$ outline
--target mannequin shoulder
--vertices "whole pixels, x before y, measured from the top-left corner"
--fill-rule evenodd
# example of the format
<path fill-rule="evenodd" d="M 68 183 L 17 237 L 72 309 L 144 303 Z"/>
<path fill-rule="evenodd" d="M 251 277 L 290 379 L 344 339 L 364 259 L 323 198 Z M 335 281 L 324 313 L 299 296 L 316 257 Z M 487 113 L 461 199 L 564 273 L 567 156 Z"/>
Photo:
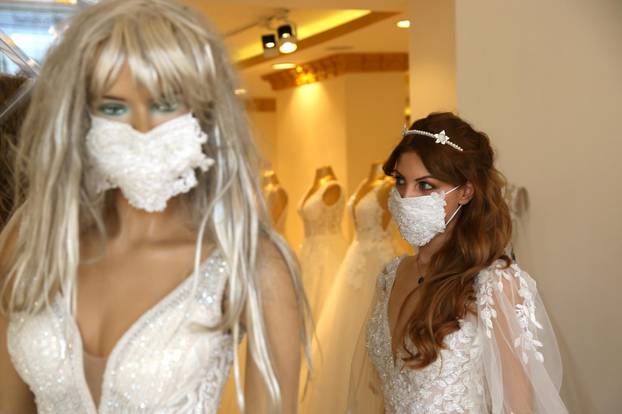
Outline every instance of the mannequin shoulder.
<path fill-rule="evenodd" d="M 295 265 L 293 256 L 289 251 L 284 241 L 280 240 L 274 240 L 267 235 L 261 235 L 258 240 L 257 257 L 257 262 L 256 266 L 259 283 L 263 296 L 268 300 L 272 299 L 287 300 L 291 299 L 294 291 L 292 272 Z"/>

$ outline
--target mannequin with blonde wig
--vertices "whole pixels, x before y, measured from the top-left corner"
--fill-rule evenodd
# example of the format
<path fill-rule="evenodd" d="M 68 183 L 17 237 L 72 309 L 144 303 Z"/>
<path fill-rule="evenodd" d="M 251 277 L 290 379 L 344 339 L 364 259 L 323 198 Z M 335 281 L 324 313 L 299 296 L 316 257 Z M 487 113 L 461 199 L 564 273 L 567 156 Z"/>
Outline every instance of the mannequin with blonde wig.
<path fill-rule="evenodd" d="M 6 347 L 7 337 L 16 335 L 10 324 L 47 312 L 56 303 L 61 304 L 75 320 L 78 316 L 80 269 L 107 258 L 110 241 L 123 233 L 124 220 L 118 217 L 120 193 L 116 188 L 97 194 L 89 183 L 85 139 L 91 125 L 92 102 L 105 95 L 123 70 L 129 69 L 134 81 L 155 99 L 171 102 L 181 98 L 209 138 L 202 151 L 216 162 L 207 172 L 196 171 L 198 183 L 191 191 L 173 197 L 164 213 L 173 208 L 185 217 L 189 233 L 194 235 L 194 254 L 190 255 L 192 286 L 197 289 L 207 245 L 218 251 L 227 270 L 226 288 L 222 297 L 222 316 L 216 325 L 197 327 L 207 335 L 215 332 L 230 335 L 239 405 L 248 412 L 295 412 L 301 348 L 307 353 L 307 308 L 296 261 L 285 241 L 271 227 L 258 180 L 261 160 L 254 146 L 243 106 L 234 93 L 238 83 L 223 44 L 213 27 L 194 12 L 171 0 L 105 0 L 80 12 L 71 21 L 60 42 L 47 54 L 22 130 L 15 166 L 15 211 L 0 237 L 0 281 L 2 285 L 2 316 L 0 320 L 0 412 L 23 412 L 33 408 L 32 394 L 19 378 L 15 358 Z M 244 333 L 248 333 L 249 347 L 245 390 L 242 394 L 236 347 Z M 213 412 L 196 402 L 179 411 L 141 406 L 143 412 Z M 35 390 L 39 412 L 45 412 Z M 110 283 L 124 283 L 110 276 Z M 131 294 L 139 298 L 142 292 L 137 290 Z M 128 283 L 127 290 L 137 285 Z"/>

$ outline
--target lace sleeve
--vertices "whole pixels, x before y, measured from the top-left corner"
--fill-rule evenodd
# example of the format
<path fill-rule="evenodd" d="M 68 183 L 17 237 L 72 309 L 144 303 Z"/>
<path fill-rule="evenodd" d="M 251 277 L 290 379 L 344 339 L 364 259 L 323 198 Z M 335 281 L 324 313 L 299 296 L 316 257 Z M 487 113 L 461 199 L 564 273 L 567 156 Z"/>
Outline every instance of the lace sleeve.
<path fill-rule="evenodd" d="M 568 412 L 559 395 L 562 377 L 562 365 L 555 336 L 541 299 L 537 293 L 535 281 L 515 264 L 508 267 L 504 263 L 493 265 L 478 275 L 477 285 L 478 332 L 482 343 L 485 383 L 489 392 L 490 412 L 494 414 L 555 414 Z"/>

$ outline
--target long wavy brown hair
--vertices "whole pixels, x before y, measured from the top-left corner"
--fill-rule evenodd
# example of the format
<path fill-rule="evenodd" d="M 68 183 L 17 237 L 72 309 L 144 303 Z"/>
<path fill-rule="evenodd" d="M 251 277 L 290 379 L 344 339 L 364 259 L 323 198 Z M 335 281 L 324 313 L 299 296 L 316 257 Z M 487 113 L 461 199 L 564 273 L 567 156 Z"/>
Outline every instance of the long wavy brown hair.
<path fill-rule="evenodd" d="M 487 135 L 474 129 L 471 125 L 452 113 L 434 113 L 413 123 L 411 128 L 436 133 L 444 130 L 451 140 L 464 149 L 463 153 L 445 145 L 440 145 L 428 137 L 417 135 L 405 136 L 393 151 L 383 167 L 386 174 L 391 175 L 402 153 L 414 151 L 435 178 L 453 185 L 462 185 L 470 181 L 474 190 L 473 198 L 461 210 L 454 220 L 455 224 L 445 243 L 431 258 L 427 276 L 429 282 L 410 292 L 400 310 L 401 316 L 409 303 L 417 298 L 404 330 L 396 333 L 397 339 L 407 353 L 404 360 L 409 367 L 416 369 L 423 368 L 435 361 L 442 347 L 445 336 L 459 329 L 459 320 L 474 312 L 475 291 L 474 284 L 477 274 L 498 259 L 504 259 L 509 266 L 511 260 L 504 252 L 510 242 L 512 226 L 508 207 L 501 193 L 506 182 L 503 176 L 494 166 L 494 153 Z M 404 343 L 408 337 L 415 347 L 413 351 Z"/>
<path fill-rule="evenodd" d="M 12 163 L 14 156 L 18 133 L 25 116 L 27 104 L 27 98 L 0 122 L 0 231 L 7 221 L 13 206 L 13 176 Z M 26 78 L 16 76 L 4 75 L 0 75 L 0 109 L 15 94 L 26 80 Z"/>

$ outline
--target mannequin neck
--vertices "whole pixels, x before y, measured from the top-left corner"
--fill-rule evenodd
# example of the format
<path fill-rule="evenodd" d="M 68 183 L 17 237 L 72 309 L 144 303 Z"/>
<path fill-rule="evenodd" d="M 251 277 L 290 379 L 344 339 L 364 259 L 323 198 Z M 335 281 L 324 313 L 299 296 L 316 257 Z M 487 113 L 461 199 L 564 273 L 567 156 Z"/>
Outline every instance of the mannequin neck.
<path fill-rule="evenodd" d="M 328 181 L 332 181 L 337 179 L 333 171 L 331 166 L 325 166 L 317 169 L 316 172 L 315 178 L 315 182 L 317 185 L 322 184 Z"/>
<path fill-rule="evenodd" d="M 385 175 L 383 169 L 383 164 L 380 162 L 374 162 L 371 166 L 370 171 L 368 176 L 368 180 L 370 183 L 377 180 L 381 180 L 384 179 Z"/>
<path fill-rule="evenodd" d="M 276 187 L 280 184 L 278 179 L 274 171 L 268 171 L 264 173 L 263 178 L 263 186 L 265 187 L 272 186 Z"/>

